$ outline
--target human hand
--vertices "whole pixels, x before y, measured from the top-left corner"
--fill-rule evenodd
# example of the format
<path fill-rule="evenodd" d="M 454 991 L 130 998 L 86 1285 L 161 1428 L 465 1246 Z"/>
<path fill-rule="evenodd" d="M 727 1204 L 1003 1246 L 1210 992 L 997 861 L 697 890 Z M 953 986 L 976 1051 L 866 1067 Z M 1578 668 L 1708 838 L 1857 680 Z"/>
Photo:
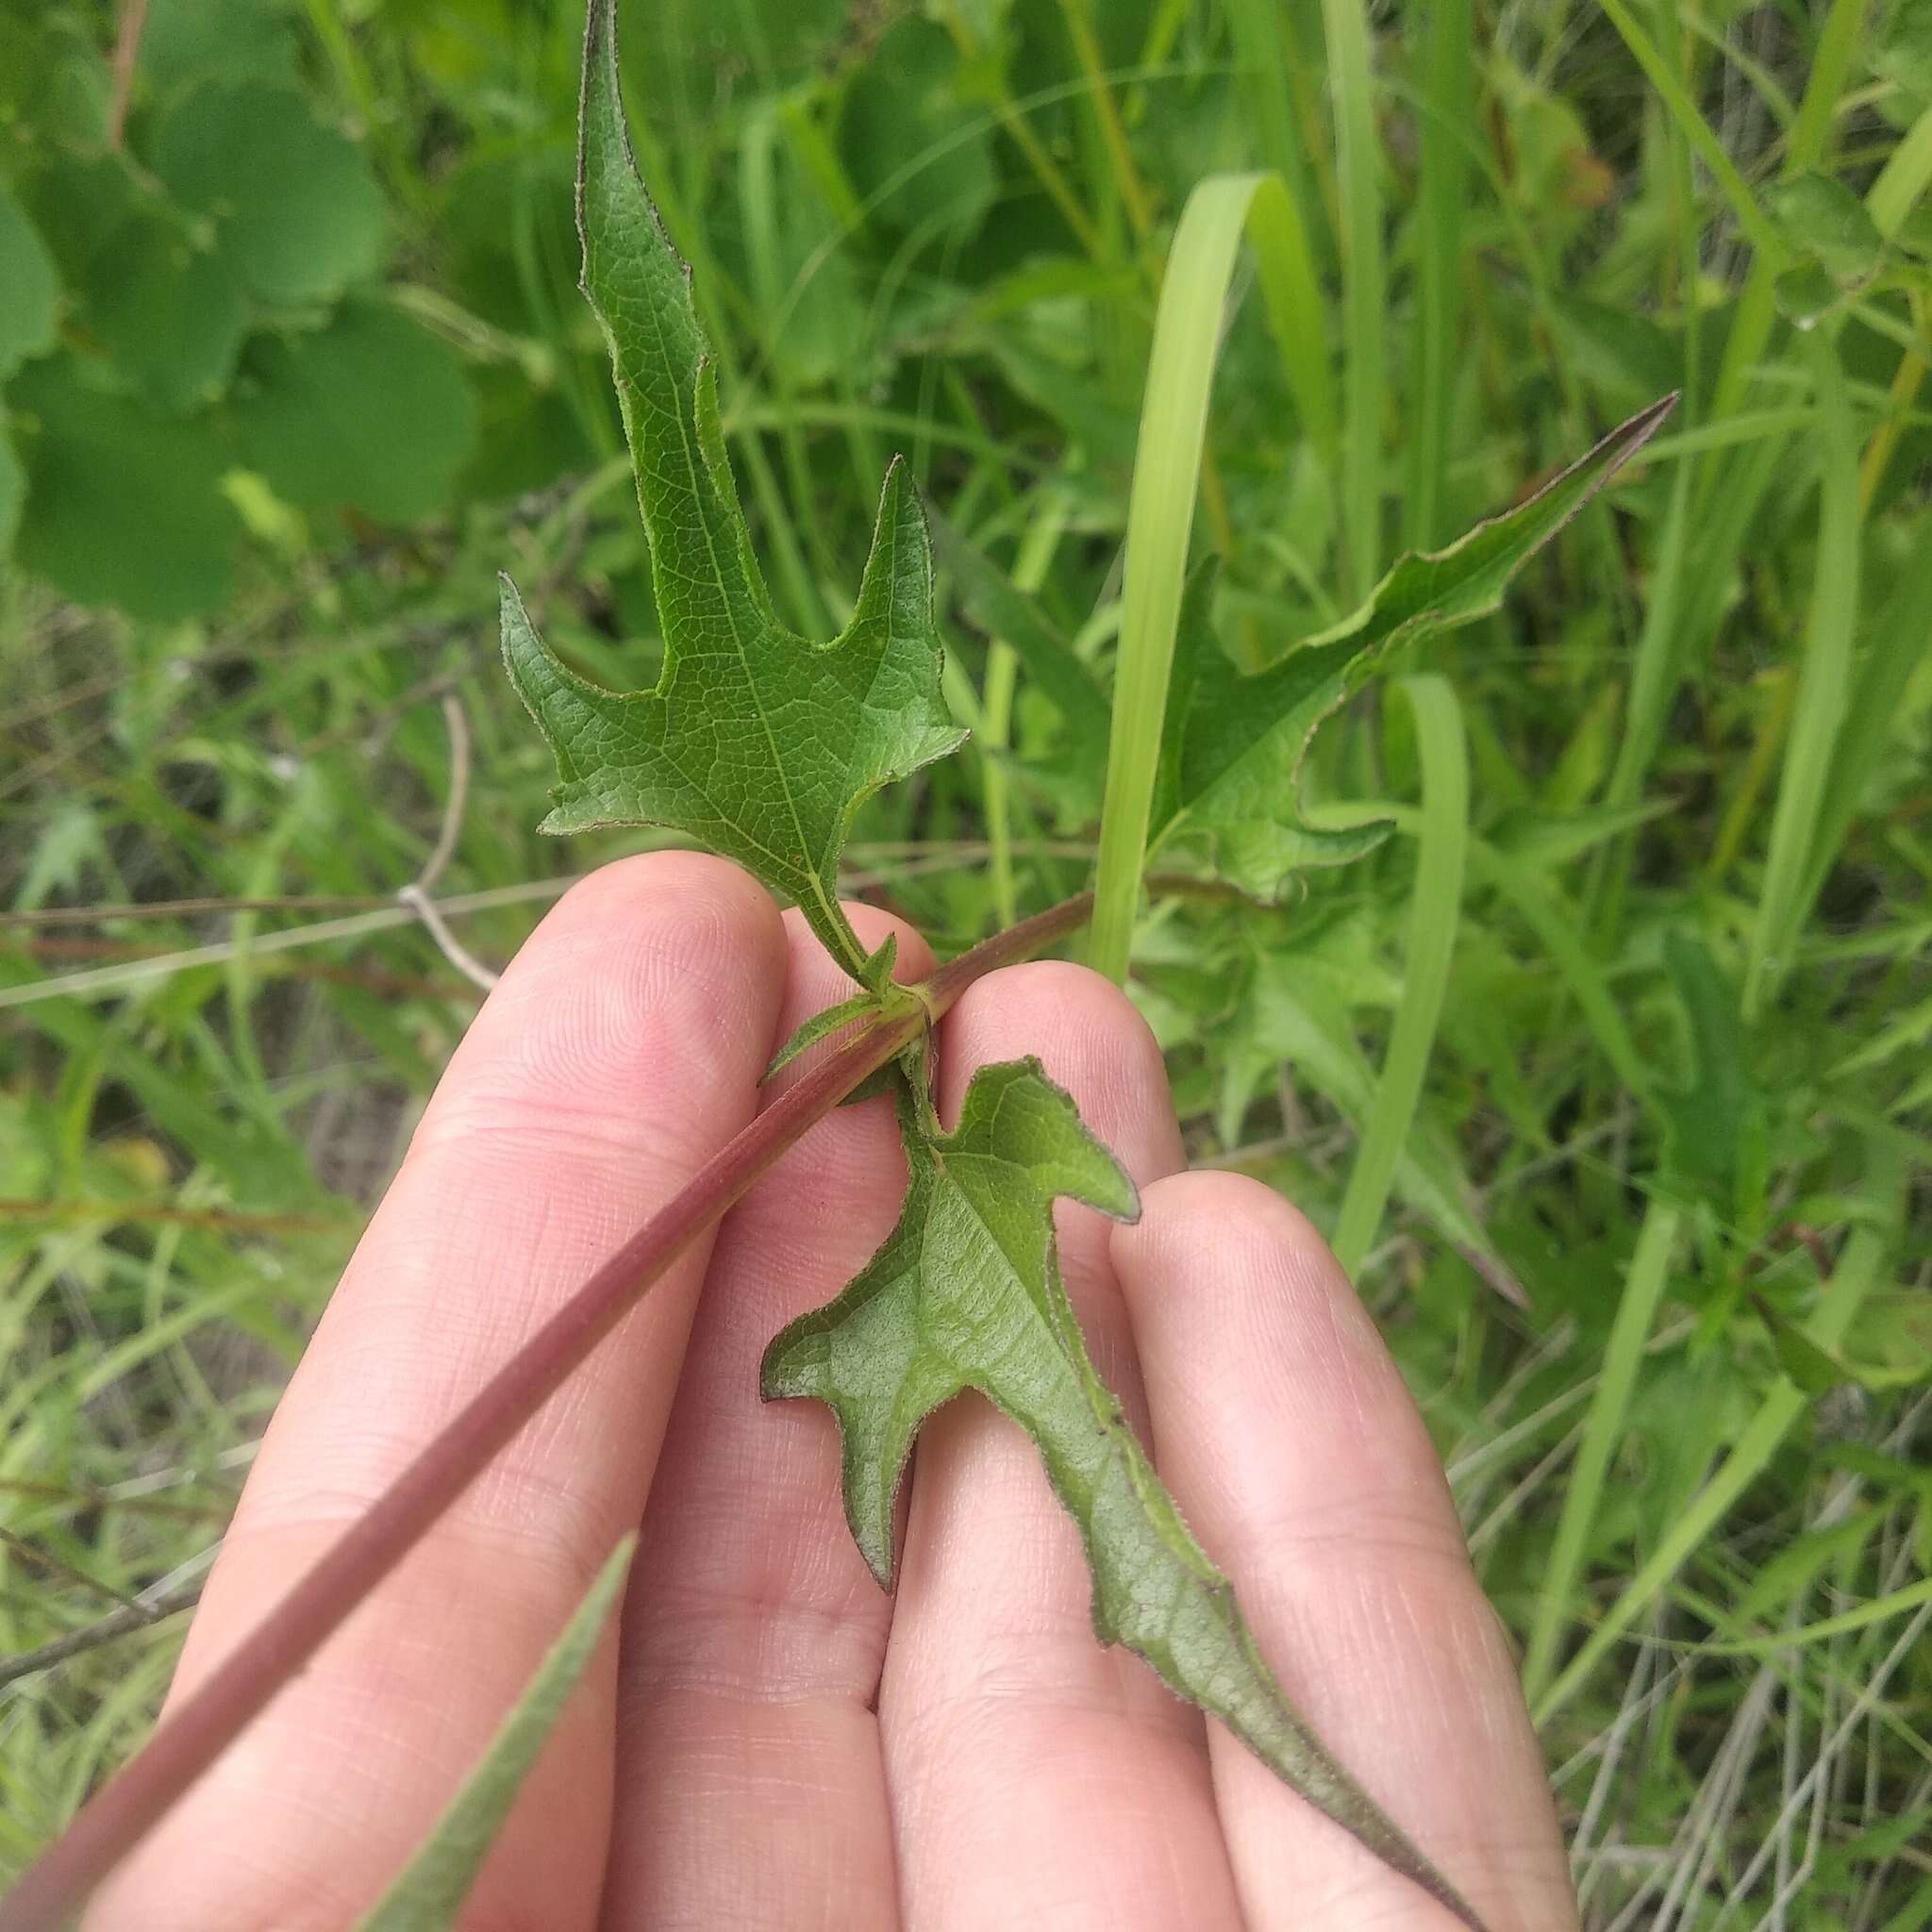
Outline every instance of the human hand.
<path fill-rule="evenodd" d="M 619 1537 L 643 1524 L 623 1614 L 547 1748 L 468 1907 L 466 1928 L 661 1928 L 1106 1927 L 1448 1927 L 1448 1913 L 1376 1860 L 1124 1652 L 1096 1645 L 1078 1541 L 1023 1435 L 970 1395 L 926 1426 L 907 1490 L 898 1594 L 880 1594 L 841 1520 L 836 1424 L 817 1404 L 758 1404 L 758 1358 L 783 1323 L 830 1297 L 893 1224 L 905 1176 L 889 1107 L 872 1102 L 827 1118 L 653 1291 L 109 1882 L 90 1932 L 337 1932 L 354 1922 L 419 1844 Z M 1438 1462 L 1391 1362 L 1318 1235 L 1272 1191 L 1228 1174 L 1187 1174 L 1158 1051 L 1121 993 L 1078 967 L 1011 967 L 974 985 L 941 1029 L 939 1098 L 947 1118 L 976 1064 L 1034 1052 L 1142 1188 L 1143 1218 L 1131 1228 L 1061 1203 L 1061 1266 L 1093 1353 L 1204 1545 L 1235 1579 L 1247 1619 L 1295 1705 L 1498 1932 L 1547 1932 L 1575 1924 L 1547 1790 L 1506 1644 L 1470 1571 Z M 850 989 L 803 926 L 722 860 L 666 853 L 613 864 L 571 892 L 524 949 L 461 1045 L 275 1418 L 189 1639 L 175 1694 L 207 1673 L 544 1316 L 751 1116 L 775 1042 Z M 874 910 L 850 908 L 867 946 L 898 930 L 902 978 L 930 970 L 923 942 Z"/>

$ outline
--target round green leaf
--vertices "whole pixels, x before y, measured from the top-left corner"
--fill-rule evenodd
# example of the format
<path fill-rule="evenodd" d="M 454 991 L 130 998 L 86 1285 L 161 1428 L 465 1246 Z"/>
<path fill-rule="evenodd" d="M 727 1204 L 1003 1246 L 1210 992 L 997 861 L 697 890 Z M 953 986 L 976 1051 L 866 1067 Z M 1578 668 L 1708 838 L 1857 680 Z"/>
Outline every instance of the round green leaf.
<path fill-rule="evenodd" d="M 1773 193 L 1773 211 L 1803 252 L 1814 257 L 1831 276 L 1842 284 L 1862 281 L 1876 272 L 1883 258 L 1883 241 L 1862 201 L 1840 181 L 1812 172 L 1777 185 Z"/>
<path fill-rule="evenodd" d="M 1843 300 L 1840 287 L 1817 259 L 1808 259 L 1776 275 L 1773 291 L 1778 310 L 1796 326 L 1805 330 L 1815 326 Z"/>
<path fill-rule="evenodd" d="M 122 370 L 140 383 L 150 396 L 170 409 L 185 410 L 219 395 L 232 375 L 245 327 L 245 299 L 224 257 L 198 246 L 176 222 L 141 215 L 121 226 L 94 255 L 82 287 L 87 322 Z"/>
<path fill-rule="evenodd" d="M 314 120 L 301 95 L 290 90 L 214 83 L 196 88 L 168 113 L 154 142 L 153 167 L 181 202 L 220 221 L 219 244 L 244 288 L 265 301 L 291 305 L 327 302 L 381 266 L 387 218 L 380 191 L 357 144 Z"/>
<path fill-rule="evenodd" d="M 62 150 L 47 156 L 43 163 L 21 184 L 21 196 L 64 281 L 73 286 L 81 285 L 97 253 L 112 234 L 152 199 L 138 184 L 125 156 L 119 153 L 84 156 Z"/>
<path fill-rule="evenodd" d="M 1919 101 L 1932 99 L 1932 0 L 1900 0 L 1876 40 L 1871 61 L 1874 72 Z"/>
<path fill-rule="evenodd" d="M 296 43 L 292 32 L 289 0 L 150 0 L 141 48 L 141 70 L 149 87 L 164 95 L 195 83 L 248 79 L 294 84 L 299 78 Z"/>
<path fill-rule="evenodd" d="M 104 140 L 112 89 L 108 64 L 84 25 L 72 18 L 58 17 L 50 6 L 24 4 L 0 10 L 0 126 L 22 126 L 40 141 L 92 145 Z"/>
<path fill-rule="evenodd" d="M 218 488 L 224 466 L 220 445 L 205 419 L 175 420 L 135 399 L 96 387 L 75 358 L 58 356 L 25 370 L 10 392 L 29 485 L 15 552 L 21 563 L 80 603 L 113 605 L 139 618 L 171 622 L 211 608 L 225 597 L 232 577 L 239 525 Z"/>
<path fill-rule="evenodd" d="M 250 347 L 234 406 L 234 423 L 242 456 L 286 501 L 310 508 L 352 508 L 383 522 L 407 522 L 435 512 L 448 500 L 454 479 L 476 440 L 478 411 L 461 363 L 444 343 L 392 309 L 370 302 L 346 304 L 327 328 L 314 334 L 262 339 Z"/>
<path fill-rule="evenodd" d="M 60 283 L 54 263 L 34 225 L 4 188 L 0 188 L 0 377 L 4 377 L 27 358 L 44 353 L 54 342 Z"/>

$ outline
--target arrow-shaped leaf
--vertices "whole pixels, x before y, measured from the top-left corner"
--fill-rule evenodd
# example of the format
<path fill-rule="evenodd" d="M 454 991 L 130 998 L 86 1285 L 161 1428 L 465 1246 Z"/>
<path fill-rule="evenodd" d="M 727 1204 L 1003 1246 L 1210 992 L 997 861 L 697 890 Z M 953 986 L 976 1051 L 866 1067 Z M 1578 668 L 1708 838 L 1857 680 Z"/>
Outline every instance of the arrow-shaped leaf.
<path fill-rule="evenodd" d="M 1386 836 L 1387 825 L 1373 823 L 1337 834 L 1301 825 L 1294 809 L 1300 767 L 1317 728 L 1399 648 L 1435 631 L 1457 627 L 1495 611 L 1511 578 L 1653 435 L 1677 400 L 1673 394 L 1633 417 L 1535 494 L 1439 552 L 1404 556 L 1357 611 L 1328 630 L 1300 641 L 1272 667 L 1243 675 L 1218 646 L 1209 622 L 1212 567 L 1198 569 L 1190 583 L 1177 638 L 1149 842 L 1173 859 L 1197 859 L 1256 896 L 1274 897 L 1300 867 L 1340 863 L 1361 856 Z"/>
<path fill-rule="evenodd" d="M 837 903 L 836 871 L 854 811 L 872 792 L 951 750 L 961 741 L 941 697 L 929 540 L 916 491 L 899 460 L 888 471 L 870 558 L 850 624 L 833 643 L 815 645 L 780 625 L 754 554 L 724 443 L 714 375 L 685 267 L 671 245 L 631 158 L 622 108 L 612 0 L 591 7 L 581 108 L 578 203 L 585 290 L 606 332 L 650 545 L 665 661 L 656 689 L 618 695 L 570 672 L 540 640 L 512 585 L 503 583 L 503 646 L 512 679 L 555 749 L 561 782 L 544 829 L 561 834 L 608 824 L 658 824 L 688 832 L 798 903 L 822 941 L 856 977 L 865 956 Z"/>
<path fill-rule="evenodd" d="M 787 1326 L 766 1352 L 761 1387 L 766 1398 L 810 1396 L 831 1405 L 842 1429 L 846 1513 L 860 1549 L 883 1587 L 893 1581 L 893 1502 L 918 1427 L 931 1412 L 965 1388 L 977 1390 L 1024 1428 L 1039 1447 L 1056 1492 L 1078 1524 L 1093 1579 L 1092 1615 L 1098 1637 L 1142 1656 L 1173 1689 L 1220 1719 L 1277 1774 L 1375 1853 L 1475 1926 L 1474 1912 L 1320 1742 L 1288 1700 L 1243 1623 L 1229 1582 L 1195 1541 L 1088 1356 L 1058 1267 L 1051 1216 L 1055 1197 L 1068 1195 L 1124 1221 L 1140 1211 L 1134 1187 L 1108 1151 L 1084 1129 L 1071 1098 L 1030 1059 L 982 1068 L 969 1086 L 955 1131 L 934 1134 L 903 1094 L 900 1108 L 910 1180 L 898 1224 L 866 1268 L 832 1303 Z"/>

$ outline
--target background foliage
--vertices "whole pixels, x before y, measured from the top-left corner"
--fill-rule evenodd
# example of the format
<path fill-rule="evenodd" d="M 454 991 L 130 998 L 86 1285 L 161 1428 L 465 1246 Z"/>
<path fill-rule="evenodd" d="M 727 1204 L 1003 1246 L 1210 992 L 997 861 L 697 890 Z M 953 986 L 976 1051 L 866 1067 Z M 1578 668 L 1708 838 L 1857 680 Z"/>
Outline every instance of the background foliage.
<path fill-rule="evenodd" d="M 817 636 L 841 623 L 889 455 L 903 450 L 941 517 L 949 699 L 976 748 L 866 808 L 849 879 L 957 945 L 1082 883 L 1092 865 L 1130 466 L 1168 235 L 1192 184 L 1216 169 L 1279 169 L 1315 263 L 1325 332 L 1291 382 L 1251 299 L 1227 321 L 1195 550 L 1222 555 L 1221 641 L 1250 664 L 1334 622 L 1401 546 L 1442 541 L 1669 388 L 1687 395 L 1663 439 L 1524 575 L 1506 612 L 1412 655 L 1426 678 L 1361 699 L 1321 741 L 1307 787 L 1318 823 L 1393 813 L 1396 837 L 1275 908 L 1199 891 L 1158 895 L 1136 940 L 1135 990 L 1168 1047 L 1193 1158 L 1263 1174 L 1340 1234 L 1441 1445 L 1485 1583 L 1517 1632 L 1593 1925 L 1909 1927 L 1932 1924 L 1932 1620 L 1927 1186 L 1932 577 L 1925 395 L 1932 13 L 1922 0 L 1367 4 L 1356 0 L 660 0 L 629 23 L 627 73 L 642 165 L 696 274 L 748 508 L 784 619 Z M 550 769 L 495 664 L 493 570 L 512 566 L 555 647 L 613 687 L 649 680 L 654 616 L 600 341 L 577 293 L 570 206 L 577 11 L 531 0 L 63 0 L 0 17 L 0 1877 L 19 1865 L 142 1730 L 168 1675 L 176 1624 L 29 1668 L 4 1661 L 179 1600 L 204 1569 L 267 1408 L 479 989 L 568 876 L 636 840 L 538 841 Z M 395 895 L 433 888 L 445 938 Z"/>

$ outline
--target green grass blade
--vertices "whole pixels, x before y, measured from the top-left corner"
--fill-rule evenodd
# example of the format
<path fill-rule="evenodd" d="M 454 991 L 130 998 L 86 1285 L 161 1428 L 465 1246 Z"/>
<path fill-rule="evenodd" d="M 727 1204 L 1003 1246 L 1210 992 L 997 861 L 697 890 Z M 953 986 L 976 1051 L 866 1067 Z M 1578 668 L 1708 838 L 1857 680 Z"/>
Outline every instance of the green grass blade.
<path fill-rule="evenodd" d="M 1834 344 L 1815 336 L 1807 340 L 1819 389 L 1822 484 L 1818 548 L 1808 630 L 1793 725 L 1785 758 L 1746 971 L 1744 1008 L 1747 1021 L 1757 1016 L 1781 979 L 1810 903 L 1804 889 L 1826 806 L 1831 764 L 1846 708 L 1859 584 L 1859 522 L 1857 453 L 1842 370 Z"/>
<path fill-rule="evenodd" d="M 1804 908 L 1811 907 L 1840 850 L 1887 745 L 1904 715 L 1907 690 L 1932 640 L 1932 571 L 1922 569 L 1906 573 L 1880 620 L 1853 684 L 1844 722 L 1833 751 L 1799 901 Z"/>
<path fill-rule="evenodd" d="M 1121 630 L 1090 955 L 1096 970 L 1124 982 L 1129 955 L 1193 519 L 1205 450 L 1208 411 L 1222 315 L 1240 243 L 1258 206 L 1261 211 L 1256 237 L 1273 321 L 1294 312 L 1277 248 L 1293 219 L 1285 186 L 1275 175 L 1214 175 L 1197 185 L 1183 210 L 1164 275 L 1143 401 L 1128 512 Z"/>
<path fill-rule="evenodd" d="M 1890 155 L 1866 194 L 1866 208 L 1881 236 L 1889 240 L 1894 237 L 1913 206 L 1932 184 L 1932 106 L 1920 114 Z"/>
<path fill-rule="evenodd" d="M 1808 1407 L 1811 1398 L 1782 1375 L 1773 1385 L 1737 1443 L 1622 1591 L 1561 1674 L 1530 1706 L 1539 1727 L 1574 1698 L 1614 1645 L 1703 1545 L 1742 1494 L 1762 1473 L 1789 1431 Z M 1836 1348 L 1878 1277 L 1895 1230 L 1890 1221 L 1885 1226 L 1865 1225 L 1851 1237 L 1840 1262 L 1821 1292 L 1817 1311 L 1804 1331 L 1807 1339 L 1829 1353 Z M 1870 1192 L 1896 1215 L 1902 1172 L 1897 1150 L 1882 1139 L 1874 1138 Z"/>
<path fill-rule="evenodd" d="M 1384 317 L 1387 302 L 1379 171 L 1368 31 L 1361 0 L 1322 0 L 1329 72 L 1335 109 L 1343 286 L 1345 430 L 1341 483 L 1346 596 L 1364 595 L 1374 578 L 1380 542 Z"/>
<path fill-rule="evenodd" d="M 1328 252 L 1324 211 L 1310 161 L 1308 131 L 1297 111 L 1290 82 L 1298 58 L 1290 21 L 1276 0 L 1229 0 L 1225 12 L 1259 153 L 1268 168 L 1281 175 L 1293 202 L 1299 223 L 1327 258 Z"/>
<path fill-rule="evenodd" d="M 626 1579 L 637 1538 L 632 1532 L 614 1550 L 489 1747 L 410 1863 L 357 1928 L 361 1932 L 453 1932 L 487 1855 L 575 1689 L 594 1655 L 611 1609 Z"/>
<path fill-rule="evenodd" d="M 1359 1271 L 1382 1219 L 1401 1151 L 1409 1134 L 1441 1017 L 1457 931 L 1469 841 L 1469 782 L 1467 748 L 1460 706 L 1448 680 L 1430 673 L 1399 680 L 1413 710 L 1422 771 L 1423 804 L 1402 1002 L 1397 1010 L 1376 1091 L 1342 1202 L 1333 1240 L 1336 1257 L 1352 1276 Z"/>
<path fill-rule="evenodd" d="M 1628 1091 L 1647 1097 L 1652 1079 L 1625 1024 L 1618 1003 L 1567 908 L 1522 861 L 1479 840 L 1473 842 L 1471 863 L 1476 878 L 1496 886 L 1563 974 L 1599 1046 Z"/>
<path fill-rule="evenodd" d="M 1692 491 L 1696 466 L 1684 462 L 1675 472 L 1634 659 L 1623 737 L 1604 801 L 1612 808 L 1633 804 L 1641 789 L 1643 776 L 1662 738 L 1670 708 L 1681 678 L 1685 627 L 1682 618 L 1687 557 L 1690 548 Z"/>
<path fill-rule="evenodd" d="M 1654 1200 L 1647 1214 L 1625 1279 L 1581 1442 L 1573 1466 L 1553 1546 L 1543 1569 L 1523 1669 L 1524 1696 L 1533 1704 L 1546 1690 L 1555 1673 L 1559 1643 L 1571 1618 L 1574 1591 L 1596 1519 L 1612 1457 L 1620 1441 L 1632 1391 L 1667 1280 L 1681 1221 L 1680 1209 Z"/>
<path fill-rule="evenodd" d="M 1303 428 L 1324 464 L 1332 468 L 1339 449 L 1340 429 L 1326 316 L 1307 234 L 1294 202 L 1273 176 L 1263 176 L 1249 208 L 1247 232 L 1267 314 Z"/>
<path fill-rule="evenodd" d="M 1015 651 L 1032 682 L 1060 711 L 1077 764 L 1096 772 L 1107 752 L 1106 694 L 1099 681 L 1027 594 L 1019 590 L 943 513 L 929 510 L 929 525 L 936 559 L 951 579 L 954 594 L 977 625 Z"/>
<path fill-rule="evenodd" d="M 1815 168 L 1823 158 L 1834 122 L 1842 110 L 1845 90 L 1869 8 L 1868 0 L 1834 0 L 1807 63 L 1806 90 L 1787 142 L 1786 175 L 1796 175 Z"/>
<path fill-rule="evenodd" d="M 1350 1017 L 1332 1000 L 1297 984 L 1292 955 L 1280 961 L 1278 982 L 1268 989 L 1267 1043 L 1299 1082 L 1321 1093 L 1354 1127 L 1364 1129 L 1375 1103 L 1376 1071 L 1357 1042 Z M 1522 1305 L 1526 1300 L 1522 1286 L 1486 1231 L 1472 1204 L 1474 1193 L 1455 1143 L 1419 1119 L 1397 1147 L 1392 1191 L 1504 1298 Z"/>
<path fill-rule="evenodd" d="M 1700 509 L 1685 471 L 1675 476 L 1635 658 L 1624 734 L 1604 798 L 1612 809 L 1636 804 L 1666 733 L 1671 709 L 1697 649 L 1720 619 L 1724 591 L 1757 512 L 1777 477 L 1787 438 L 1779 431 L 1740 452 L 1726 473 L 1726 485 L 1709 509 Z M 1614 931 L 1619 919 L 1622 890 L 1632 847 L 1628 840 L 1620 841 L 1607 868 L 1613 875 L 1604 924 Z"/>
<path fill-rule="evenodd" d="M 1700 1647 L 1708 1654 L 1723 1656 L 1776 1656 L 1795 1647 L 1853 1633 L 1932 1603 L 1932 1577 L 1925 1577 L 1853 1608 L 1799 1627 L 1782 1630 L 1757 1638 L 1715 1642 Z"/>
<path fill-rule="evenodd" d="M 1464 125 L 1475 109 L 1470 0 L 1432 0 L 1423 58 L 1418 196 L 1415 221 L 1417 324 L 1407 495 L 1404 518 L 1405 542 L 1413 549 L 1440 542 L 1450 403 L 1456 385 L 1463 211 L 1467 193 L 1468 156 Z"/>

